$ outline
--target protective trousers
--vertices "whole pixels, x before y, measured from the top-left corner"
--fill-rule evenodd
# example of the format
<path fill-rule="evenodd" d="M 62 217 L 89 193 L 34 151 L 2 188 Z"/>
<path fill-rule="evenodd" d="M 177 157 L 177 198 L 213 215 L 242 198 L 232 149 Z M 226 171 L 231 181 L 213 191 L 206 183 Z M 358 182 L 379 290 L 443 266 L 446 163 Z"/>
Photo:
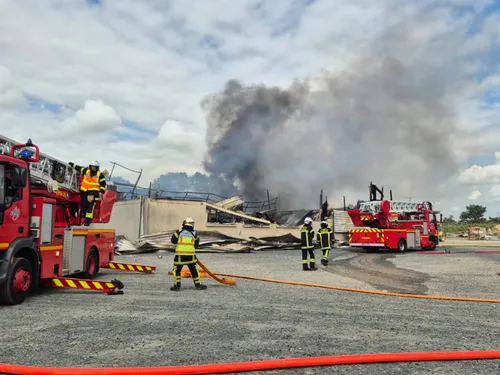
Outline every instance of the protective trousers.
<path fill-rule="evenodd" d="M 328 248 L 324 249 L 322 249 L 323 256 L 322 257 L 321 262 L 323 265 L 327 265 L 328 263 L 328 257 L 330 249 Z"/>
<path fill-rule="evenodd" d="M 199 274 L 196 264 L 197 261 L 194 255 L 175 255 L 174 260 L 174 265 L 172 270 L 174 281 L 174 286 L 172 290 L 178 290 L 181 285 L 181 272 L 184 266 L 188 266 L 189 270 L 190 270 L 192 279 L 196 287 L 198 288 L 202 285 Z"/>
<path fill-rule="evenodd" d="M 311 249 L 302 249 L 302 258 L 303 270 L 316 270 L 315 259 L 314 248 L 309 248 Z M 309 254 L 309 267 L 308 264 L 308 252 Z"/>
<path fill-rule="evenodd" d="M 92 221 L 94 214 L 94 210 L 96 202 L 99 198 L 99 191 L 87 191 L 85 192 L 81 192 L 80 199 L 81 197 L 80 206 L 80 217 L 85 219 L 85 225 L 89 225 Z"/>

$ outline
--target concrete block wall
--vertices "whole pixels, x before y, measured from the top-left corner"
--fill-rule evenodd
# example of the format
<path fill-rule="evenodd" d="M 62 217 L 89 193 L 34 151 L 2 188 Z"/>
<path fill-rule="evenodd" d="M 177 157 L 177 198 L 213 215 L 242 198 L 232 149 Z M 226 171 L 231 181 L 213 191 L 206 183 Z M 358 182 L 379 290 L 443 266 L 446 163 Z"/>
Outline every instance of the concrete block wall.
<path fill-rule="evenodd" d="M 334 210 L 333 229 L 335 233 L 346 233 L 347 235 L 348 230 L 352 229 L 356 229 L 347 211 L 339 210 Z"/>

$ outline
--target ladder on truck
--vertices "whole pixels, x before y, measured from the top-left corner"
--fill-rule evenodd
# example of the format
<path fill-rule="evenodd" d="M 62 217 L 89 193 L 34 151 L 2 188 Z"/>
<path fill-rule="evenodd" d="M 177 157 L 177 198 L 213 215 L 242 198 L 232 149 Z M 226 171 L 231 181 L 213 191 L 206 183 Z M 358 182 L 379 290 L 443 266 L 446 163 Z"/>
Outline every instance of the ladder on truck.
<path fill-rule="evenodd" d="M 29 163 L 31 182 L 36 182 L 43 183 L 50 191 L 55 192 L 60 188 L 73 192 L 79 192 L 79 173 L 68 164 L 59 160 L 41 153 L 40 154 L 40 161 L 37 163 Z M 21 144 L 1 135 L 0 136 L 0 155 L 9 155 L 14 144 Z M 21 152 L 22 150 L 17 151 Z"/>
<path fill-rule="evenodd" d="M 419 211 L 425 209 L 430 209 L 428 202 L 421 202 L 421 203 L 405 201 L 389 201 L 390 205 L 390 212 L 400 213 L 407 212 L 414 212 Z M 370 201 L 368 202 L 362 202 L 360 205 L 360 212 L 365 212 L 376 213 L 380 211 L 380 205 L 381 201 Z"/>

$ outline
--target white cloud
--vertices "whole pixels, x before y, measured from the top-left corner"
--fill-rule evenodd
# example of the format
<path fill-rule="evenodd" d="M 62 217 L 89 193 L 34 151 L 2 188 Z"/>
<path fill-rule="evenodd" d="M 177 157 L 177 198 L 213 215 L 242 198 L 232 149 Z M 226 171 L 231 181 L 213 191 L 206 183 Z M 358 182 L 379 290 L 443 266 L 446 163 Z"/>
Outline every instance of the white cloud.
<path fill-rule="evenodd" d="M 483 166 L 473 165 L 464 170 L 459 176 L 458 179 L 459 182 L 465 184 L 490 184 L 500 182 L 500 152 L 495 152 L 495 164 Z"/>
<path fill-rule="evenodd" d="M 472 191 L 468 198 L 470 199 L 468 200 L 477 200 L 482 194 L 479 190 L 476 190 Z"/>
<path fill-rule="evenodd" d="M 116 161 L 133 169 L 144 169 L 143 186 L 163 172 L 201 170 L 205 148 L 205 122 L 200 103 L 204 96 L 220 90 L 227 79 L 240 78 L 247 84 L 260 82 L 286 86 L 295 78 L 318 75 L 324 69 L 335 70 L 346 66 L 370 46 L 374 35 L 388 24 L 405 23 L 410 14 L 423 13 L 422 24 L 409 24 L 414 45 L 430 48 L 449 38 L 455 38 L 477 20 L 472 13 L 457 13 L 451 6 L 468 5 L 479 11 L 488 1 L 425 1 L 421 4 L 391 0 L 376 1 L 356 0 L 341 4 L 328 0 L 319 0 L 309 7 L 298 6 L 298 2 L 281 1 L 263 2 L 261 6 L 250 0 L 175 1 L 168 3 L 125 0 L 103 2 L 101 7 L 89 7 L 82 1 L 63 0 L 42 2 L 37 0 L 19 2 L 0 0 L 0 134 L 19 140 L 31 138 L 41 146 L 43 151 L 61 159 L 81 163 L 96 158 L 109 169 L 109 161 Z M 482 95 L 499 84 L 500 76 L 494 72 L 480 83 L 468 78 L 484 67 L 483 59 L 471 59 L 468 67 L 451 84 L 459 88 L 457 96 L 450 99 L 457 110 L 457 123 L 472 136 L 456 135 L 456 156 L 465 163 L 473 156 L 491 154 L 497 146 L 498 132 L 479 135 L 480 130 L 498 124 L 499 105 L 484 106 Z M 462 54 L 486 54 L 500 39 L 498 13 L 478 24 L 478 32 L 464 41 Z M 500 163 L 488 166 L 467 166 L 459 178 L 460 183 L 483 184 L 500 183 Z M 470 188 L 452 188 L 441 204 L 448 210 L 466 204 Z M 400 58 L 409 62 L 420 57 L 418 50 L 400 51 Z M 452 52 L 444 50 L 433 54 L 431 63 L 437 64 Z M 26 98 L 39 99 L 30 104 Z M 135 176 L 123 171 L 125 178 Z"/>
<path fill-rule="evenodd" d="M 500 198 L 500 185 L 493 185 L 489 190 L 489 195 L 496 199 Z"/>

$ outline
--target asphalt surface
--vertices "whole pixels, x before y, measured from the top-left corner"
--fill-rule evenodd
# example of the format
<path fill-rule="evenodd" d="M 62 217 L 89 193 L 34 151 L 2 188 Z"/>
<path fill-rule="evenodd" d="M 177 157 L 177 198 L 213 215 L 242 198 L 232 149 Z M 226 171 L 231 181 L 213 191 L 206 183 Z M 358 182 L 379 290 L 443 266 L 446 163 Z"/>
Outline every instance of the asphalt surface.
<path fill-rule="evenodd" d="M 204 279 L 208 290 L 196 291 L 190 279 L 183 279 L 182 292 L 170 292 L 172 280 L 168 273 L 171 267 L 172 255 L 164 252 L 161 260 L 157 254 L 117 257 L 117 261 L 156 265 L 160 267 L 156 276 L 102 270 L 99 279 L 103 280 L 117 277 L 125 284 L 124 295 L 108 296 L 97 293 L 62 290 L 48 290 L 27 300 L 22 305 L 0 308 L 3 324 L 1 339 L 0 362 L 28 365 L 66 367 L 128 367 L 185 365 L 314 356 L 390 352 L 480 350 L 500 349 L 500 304 L 415 299 L 374 295 L 238 279 L 236 286 L 221 285 L 210 279 Z M 404 254 L 368 254 L 336 249 L 331 251 L 331 265 L 316 272 L 301 272 L 300 251 L 272 251 L 238 254 L 202 254 L 198 257 L 213 271 L 296 281 L 378 290 L 418 292 L 430 295 L 449 295 L 500 299 L 500 255 L 468 254 L 424 255 L 411 252 Z M 477 361 L 434 362 L 337 366 L 329 368 L 309 368 L 261 372 L 267 374 L 402 374 L 500 374 L 500 360 Z"/>

